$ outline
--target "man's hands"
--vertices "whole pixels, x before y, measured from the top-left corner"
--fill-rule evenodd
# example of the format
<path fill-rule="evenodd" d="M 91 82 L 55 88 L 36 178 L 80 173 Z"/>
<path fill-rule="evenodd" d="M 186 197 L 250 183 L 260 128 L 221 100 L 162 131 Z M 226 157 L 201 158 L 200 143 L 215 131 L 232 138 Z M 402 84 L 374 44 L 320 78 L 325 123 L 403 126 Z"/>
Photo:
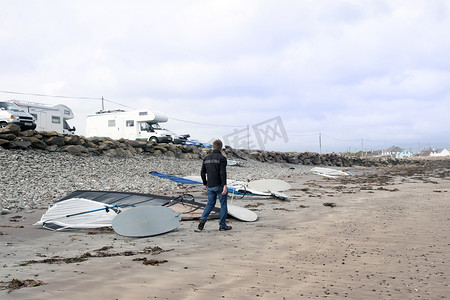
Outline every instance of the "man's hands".
<path fill-rule="evenodd" d="M 228 185 L 224 185 L 223 190 L 221 194 L 223 195 L 227 194 L 228 191 L 227 186 Z M 205 189 L 207 190 L 207 185 L 205 185 Z"/>
<path fill-rule="evenodd" d="M 223 195 L 227 194 L 228 190 L 227 189 L 227 185 L 224 185 L 223 189 L 222 194 Z"/>

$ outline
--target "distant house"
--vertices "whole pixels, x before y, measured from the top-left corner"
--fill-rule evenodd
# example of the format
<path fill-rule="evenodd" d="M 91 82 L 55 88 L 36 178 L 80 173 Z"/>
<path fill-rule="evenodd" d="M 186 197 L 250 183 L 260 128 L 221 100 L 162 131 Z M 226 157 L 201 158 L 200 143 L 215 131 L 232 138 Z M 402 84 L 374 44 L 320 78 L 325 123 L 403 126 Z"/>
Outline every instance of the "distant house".
<path fill-rule="evenodd" d="M 450 156 L 450 151 L 446 149 L 433 149 L 430 154 L 430 156 L 437 157 L 439 157 Z"/>
<path fill-rule="evenodd" d="M 366 157 L 370 158 L 370 157 L 374 158 L 372 157 L 382 157 L 383 155 L 383 150 L 373 150 L 375 151 L 371 151 L 366 153 Z"/>
<path fill-rule="evenodd" d="M 413 153 L 409 150 L 400 148 L 400 147 L 393 146 L 383 151 L 383 156 L 391 157 L 396 158 L 412 157 L 413 155 Z"/>
<path fill-rule="evenodd" d="M 432 148 L 426 148 L 422 150 L 419 154 L 419 156 L 424 157 L 430 156 L 430 155 L 433 150 Z"/>

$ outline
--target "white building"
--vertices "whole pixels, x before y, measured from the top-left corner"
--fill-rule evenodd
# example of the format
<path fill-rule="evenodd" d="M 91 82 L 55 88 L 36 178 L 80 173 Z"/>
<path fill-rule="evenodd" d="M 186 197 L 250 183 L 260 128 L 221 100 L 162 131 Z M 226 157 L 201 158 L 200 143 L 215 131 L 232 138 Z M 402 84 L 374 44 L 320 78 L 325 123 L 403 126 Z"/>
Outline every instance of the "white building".
<path fill-rule="evenodd" d="M 441 157 L 450 156 L 450 151 L 446 149 L 433 149 L 430 154 L 430 156 L 435 157 Z"/>

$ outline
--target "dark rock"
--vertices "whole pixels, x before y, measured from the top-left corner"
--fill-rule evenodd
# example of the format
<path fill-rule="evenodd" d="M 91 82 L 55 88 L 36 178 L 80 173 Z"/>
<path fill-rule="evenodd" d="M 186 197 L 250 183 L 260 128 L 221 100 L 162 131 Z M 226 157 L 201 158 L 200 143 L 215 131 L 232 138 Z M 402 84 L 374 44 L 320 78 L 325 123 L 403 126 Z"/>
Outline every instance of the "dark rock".
<path fill-rule="evenodd" d="M 167 146 L 163 144 L 157 144 L 159 145 L 155 145 L 154 148 L 156 151 L 160 151 L 160 152 L 164 153 L 168 151 Z"/>
<path fill-rule="evenodd" d="M 49 145 L 65 146 L 65 141 L 64 137 L 60 136 L 52 136 L 48 138 L 44 141 Z"/>
<path fill-rule="evenodd" d="M 79 145 L 81 141 L 80 137 L 76 135 L 72 135 L 64 137 L 65 144 L 68 145 Z"/>
<path fill-rule="evenodd" d="M 31 147 L 34 148 L 42 150 L 45 150 L 47 148 L 47 144 L 41 140 L 35 137 L 30 137 L 28 138 L 31 143 Z"/>
<path fill-rule="evenodd" d="M 170 151 L 165 152 L 164 155 L 166 157 L 171 157 L 175 158 L 176 156 L 174 152 L 169 150 Z"/>
<path fill-rule="evenodd" d="M 78 156 L 82 154 L 81 149 L 80 149 L 75 145 L 69 145 L 62 148 L 62 152 L 63 151 L 70 153 L 70 154 Z"/>
<path fill-rule="evenodd" d="M 58 136 L 59 134 L 55 131 L 39 131 L 38 133 L 42 135 L 44 137 L 49 137 Z"/>
<path fill-rule="evenodd" d="M 21 130 L 19 125 L 13 124 L 8 124 L 6 127 L 2 128 L 0 128 L 0 134 L 13 134 L 17 136 L 19 136 L 20 130 Z"/>
<path fill-rule="evenodd" d="M 37 133 L 36 132 L 35 130 L 25 130 L 27 131 L 22 131 L 20 132 L 20 136 L 29 137 L 33 136 Z"/>
<path fill-rule="evenodd" d="M 129 149 L 125 149 L 127 150 L 124 150 L 124 154 L 126 157 L 130 157 L 134 155 L 133 154 Z"/>
<path fill-rule="evenodd" d="M 24 138 L 16 138 L 15 140 L 11 141 L 10 140 L 9 147 L 11 149 L 23 149 L 23 150 L 27 149 L 31 147 L 31 143 L 28 139 Z"/>
<path fill-rule="evenodd" d="M 80 145 L 70 145 L 63 147 L 61 150 L 69 153 L 75 155 L 80 155 L 84 153 L 88 153 L 89 151 L 88 149 Z"/>
<path fill-rule="evenodd" d="M 183 153 L 187 153 L 192 152 L 192 147 L 191 147 L 188 145 L 183 145 L 181 149 Z"/>
<path fill-rule="evenodd" d="M 56 145 L 51 145 L 47 147 L 46 150 L 50 152 L 57 152 L 58 148 L 58 146 Z"/>
<path fill-rule="evenodd" d="M 129 143 L 127 144 L 133 147 L 136 148 L 140 147 L 141 148 L 146 145 L 146 142 L 140 141 L 130 140 L 126 142 Z"/>
<path fill-rule="evenodd" d="M 103 151 L 112 149 L 116 149 L 117 148 L 116 144 L 111 141 L 107 140 L 106 140 L 102 142 L 101 142 L 98 147 L 99 151 Z"/>
<path fill-rule="evenodd" d="M 103 153 L 104 155 L 112 157 L 118 156 L 117 155 L 116 149 L 106 149 L 108 150 L 104 150 Z"/>
<path fill-rule="evenodd" d="M 105 139 L 100 137 L 92 137 L 87 139 L 88 141 L 93 143 L 97 145 L 99 145 L 101 143 L 105 141 Z"/>
<path fill-rule="evenodd" d="M 0 146 L 4 147 L 8 147 L 6 146 L 10 144 L 8 143 L 11 141 L 3 139 L 0 138 Z"/>
<path fill-rule="evenodd" d="M 89 154 L 96 155 L 101 155 L 100 150 L 99 152 L 97 148 L 86 148 L 86 149 Z"/>
<path fill-rule="evenodd" d="M 0 139 L 2 139 L 10 141 L 14 140 L 17 136 L 15 134 L 11 133 L 3 133 L 5 134 L 0 134 Z"/>
<path fill-rule="evenodd" d="M 125 151 L 125 150 L 119 147 L 120 148 L 115 149 L 116 153 L 117 156 L 124 157 L 126 156 Z"/>
<path fill-rule="evenodd" d="M 179 158 L 184 159 L 192 159 L 192 154 L 190 153 L 184 153 L 184 152 L 180 154 L 179 157 Z"/>

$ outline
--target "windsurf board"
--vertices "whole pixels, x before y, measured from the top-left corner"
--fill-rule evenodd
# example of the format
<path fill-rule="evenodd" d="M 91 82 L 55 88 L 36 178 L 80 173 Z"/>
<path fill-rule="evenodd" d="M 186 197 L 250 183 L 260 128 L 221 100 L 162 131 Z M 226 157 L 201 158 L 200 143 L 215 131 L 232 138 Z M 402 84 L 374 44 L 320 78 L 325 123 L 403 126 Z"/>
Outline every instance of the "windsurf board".
<path fill-rule="evenodd" d="M 281 192 L 271 191 L 271 196 L 281 200 L 288 200 L 288 196 L 285 194 Z"/>
<path fill-rule="evenodd" d="M 139 206 L 141 207 L 131 208 L 126 210 L 116 216 L 112 222 L 112 226 L 115 232 L 120 235 L 130 237 L 144 237 L 153 236 L 169 232 L 179 227 L 181 222 L 181 217 L 179 213 L 174 212 L 171 208 L 162 206 Z"/>
<path fill-rule="evenodd" d="M 256 190 L 263 192 L 270 192 L 268 191 L 280 192 L 288 190 L 291 188 L 290 184 L 282 180 L 276 179 L 264 179 L 260 180 L 252 181 L 247 184 L 248 188 Z"/>
<path fill-rule="evenodd" d="M 319 167 L 315 167 L 310 170 L 313 174 L 314 174 L 326 177 L 333 178 L 339 177 L 342 176 L 349 176 L 350 174 L 346 172 L 340 170 L 329 168 Z"/>
<path fill-rule="evenodd" d="M 227 206 L 228 214 L 239 220 L 247 222 L 252 222 L 257 220 L 257 214 L 250 210 L 246 208 L 230 204 L 227 204 Z"/>

